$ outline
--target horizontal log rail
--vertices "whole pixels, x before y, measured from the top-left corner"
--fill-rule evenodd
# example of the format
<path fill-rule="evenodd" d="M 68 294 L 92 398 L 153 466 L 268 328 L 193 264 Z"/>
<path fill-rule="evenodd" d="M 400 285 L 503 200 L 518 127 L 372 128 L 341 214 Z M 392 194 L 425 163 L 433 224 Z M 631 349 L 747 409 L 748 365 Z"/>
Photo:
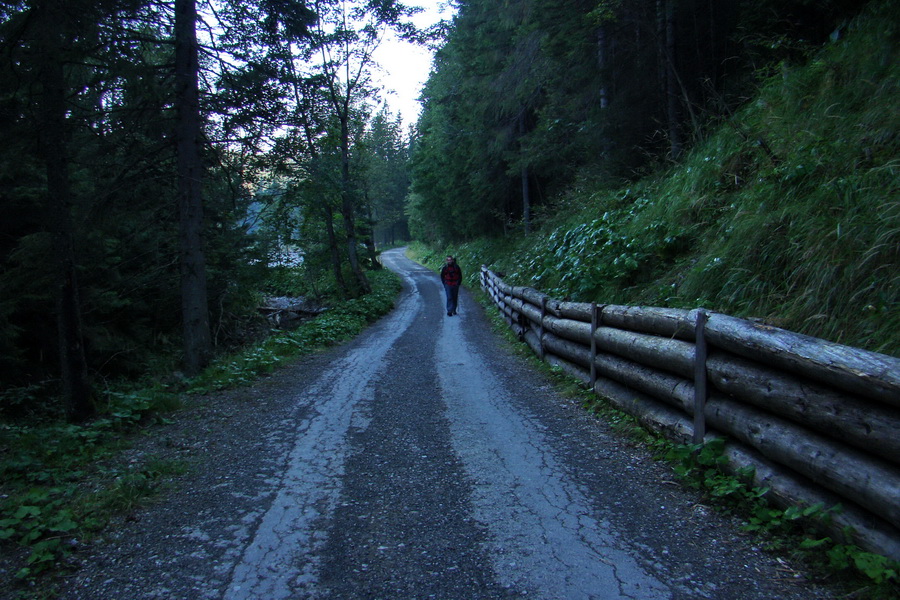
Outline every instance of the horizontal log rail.
<path fill-rule="evenodd" d="M 484 266 L 480 282 L 520 340 L 526 342 L 538 356 L 591 386 L 595 393 L 635 417 L 645 427 L 682 444 L 723 437 L 729 467 L 736 475 L 752 470 L 752 484 L 769 489 L 765 496 L 776 506 L 840 506 L 840 510 L 819 524 L 825 534 L 900 561 L 900 358 L 849 347 L 732 316 L 700 310 L 594 304 L 559 301 L 531 288 L 510 285 Z"/>

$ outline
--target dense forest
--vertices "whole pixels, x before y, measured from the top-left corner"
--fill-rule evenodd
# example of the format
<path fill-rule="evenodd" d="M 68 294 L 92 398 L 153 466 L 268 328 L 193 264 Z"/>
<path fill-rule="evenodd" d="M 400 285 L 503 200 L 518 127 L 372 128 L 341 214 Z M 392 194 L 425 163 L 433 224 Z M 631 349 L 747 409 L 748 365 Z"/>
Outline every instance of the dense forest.
<path fill-rule="evenodd" d="M 468 261 L 501 261 L 513 279 L 565 296 L 608 301 L 696 305 L 767 318 L 794 329 L 884 351 L 898 350 L 876 322 L 896 322 L 896 166 L 896 112 L 887 98 L 896 90 L 896 11 L 889 2 L 845 0 L 654 0 L 458 0 L 454 19 L 425 32 L 411 25 L 415 7 L 391 0 L 259 0 L 252 2 L 189 0 L 20 0 L 0 4 L 0 124 L 5 142 L 0 152 L 4 218 L 0 224 L 0 411 L 8 417 L 30 413 L 34 398 L 62 398 L 58 407 L 74 420 L 88 415 L 111 384 L 176 371 L 192 377 L 218 357 L 267 332 L 257 310 L 263 294 L 338 300 L 366 295 L 379 246 L 416 238 L 432 248 L 478 240 Z M 417 126 L 410 132 L 385 108 L 373 79 L 373 50 L 387 32 L 438 48 Z M 854 35 L 854 20 L 867 6 L 881 29 L 859 43 L 873 45 L 848 58 L 819 58 L 823 49 L 837 53 Z M 814 209 L 823 219 L 801 235 L 797 214 Z M 762 181 L 772 198 L 794 194 L 808 204 L 753 198 Z M 828 244 L 832 264 L 823 275 L 815 244 Z M 871 82 L 851 99 L 837 96 L 858 79 Z M 853 306 L 864 312 L 859 324 L 834 318 Z M 794 131 L 777 127 L 785 118 L 810 117 Z M 842 63 L 868 57 L 870 71 L 856 71 Z M 805 272 L 786 272 L 786 263 L 805 265 Z M 882 190 L 860 201 L 857 189 Z M 760 260 L 740 266 L 745 251 Z M 686 174 L 707 171 L 709 182 Z M 814 83 L 809 64 L 821 65 Z M 732 234 L 756 231 L 757 240 Z"/>
<path fill-rule="evenodd" d="M 549 0 L 461 1 L 454 27 L 436 59 L 435 70 L 424 91 L 424 112 L 419 126 L 421 137 L 414 160 L 415 182 L 411 209 L 418 237 L 447 240 L 469 239 L 507 229 L 511 223 L 520 222 L 528 232 L 532 209 L 555 198 L 581 178 L 599 183 L 634 178 L 663 162 L 677 162 L 686 151 L 754 95 L 761 80 L 774 70 L 801 62 L 841 29 L 860 8 L 861 2 L 838 0 L 820 2 L 665 0 L 646 2 L 619 0 L 556 2 Z"/>
<path fill-rule="evenodd" d="M 255 2 L 108 0 L 4 1 L 0 7 L 0 103 L 3 144 L 0 154 L 4 219 L 0 220 L 0 412 L 29 413 L 31 398 L 60 396 L 71 419 L 85 417 L 109 382 L 179 369 L 195 376 L 214 356 L 243 344 L 261 327 L 256 311 L 262 293 L 348 298 L 370 291 L 366 269 L 374 264 L 375 241 L 408 237 L 402 212 L 408 182 L 406 135 L 399 120 L 384 109 L 372 79 L 372 51 L 387 30 L 410 39 L 424 38 L 407 21 L 413 11 L 396 2 L 262 0 Z M 303 256 L 302 277 L 284 276 L 286 258 Z"/>
<path fill-rule="evenodd" d="M 423 94 L 424 109 L 413 154 L 409 216 L 413 237 L 457 254 L 466 265 L 488 264 L 514 284 L 533 286 L 556 297 L 588 302 L 705 308 L 759 320 L 814 336 L 890 354 L 900 353 L 900 205 L 898 201 L 898 30 L 900 11 L 893 2 L 794 1 L 708 2 L 690 0 L 559 2 L 554 1 L 463 2 Z"/>
<path fill-rule="evenodd" d="M 391 308 L 400 283 L 376 266 L 379 248 L 408 242 L 421 261 L 439 265 L 446 253 L 456 253 L 473 288 L 480 263 L 489 265 L 509 282 L 578 301 L 708 308 L 879 352 L 900 356 L 900 11 L 895 0 L 451 0 L 456 16 L 425 31 L 414 28 L 415 3 L 390 0 L 3 0 L 0 4 L 0 351 L 0 542 L 26 549 L 17 578 L 31 582 L 71 552 L 64 538 L 101 530 L 113 515 L 154 491 L 170 467 L 130 466 L 122 471 L 103 467 L 128 432 L 181 405 L 185 398 L 253 380 L 286 359 L 348 337 Z M 384 104 L 376 84 L 373 51 L 388 32 L 437 49 L 418 124 L 408 131 Z M 265 297 L 309 298 L 330 310 L 291 331 L 274 326 L 259 313 Z"/>

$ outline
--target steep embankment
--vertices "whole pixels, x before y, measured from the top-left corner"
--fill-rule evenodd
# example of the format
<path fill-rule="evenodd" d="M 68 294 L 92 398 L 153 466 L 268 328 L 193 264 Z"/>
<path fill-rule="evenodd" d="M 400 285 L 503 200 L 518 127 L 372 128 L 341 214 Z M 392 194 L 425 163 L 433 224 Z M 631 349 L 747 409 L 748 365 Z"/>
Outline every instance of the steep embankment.
<path fill-rule="evenodd" d="M 900 116 L 895 99 L 900 96 L 900 20 L 891 2 L 875 2 L 858 19 L 836 32 L 829 44 L 804 66 L 783 67 L 738 114 L 711 132 L 682 163 L 622 188 L 587 191 L 585 184 L 559 200 L 536 234 L 513 242 L 485 240 L 456 249 L 463 264 L 472 267 L 486 261 L 505 273 L 510 281 L 536 287 L 557 296 L 589 301 L 707 308 L 740 316 L 756 317 L 788 329 L 889 354 L 900 354 Z"/>

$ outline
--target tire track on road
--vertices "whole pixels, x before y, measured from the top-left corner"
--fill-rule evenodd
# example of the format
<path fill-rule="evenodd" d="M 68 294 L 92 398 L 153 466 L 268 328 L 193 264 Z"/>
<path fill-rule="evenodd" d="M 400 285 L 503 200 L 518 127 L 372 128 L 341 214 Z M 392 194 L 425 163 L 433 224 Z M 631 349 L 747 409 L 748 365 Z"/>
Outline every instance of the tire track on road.
<path fill-rule="evenodd" d="M 437 344 L 437 366 L 452 432 L 454 447 L 476 485 L 473 501 L 477 518 L 493 535 L 491 552 L 495 574 L 504 585 L 543 599 L 592 598 L 606 600 L 633 598 L 652 600 L 672 597 L 668 588 L 643 569 L 606 524 L 597 520 L 577 484 L 566 479 L 564 470 L 552 454 L 540 428 L 515 410 L 509 398 L 510 394 L 492 373 L 489 360 L 463 335 L 462 320 L 445 319 Z"/>
<path fill-rule="evenodd" d="M 421 308 L 417 293 L 404 294 L 393 313 L 368 331 L 363 341 L 321 375 L 303 396 L 305 402 L 312 402 L 308 412 L 297 426 L 297 432 L 274 500 L 259 522 L 252 540 L 246 547 L 232 574 L 231 581 L 224 596 L 228 600 L 259 599 L 275 600 L 293 597 L 295 588 L 304 589 L 308 597 L 315 597 L 321 549 L 325 542 L 325 527 L 338 502 L 347 451 L 347 436 L 351 428 L 366 429 L 369 417 L 360 401 L 372 395 L 371 383 L 383 366 L 385 356 L 396 341 L 413 323 Z"/>

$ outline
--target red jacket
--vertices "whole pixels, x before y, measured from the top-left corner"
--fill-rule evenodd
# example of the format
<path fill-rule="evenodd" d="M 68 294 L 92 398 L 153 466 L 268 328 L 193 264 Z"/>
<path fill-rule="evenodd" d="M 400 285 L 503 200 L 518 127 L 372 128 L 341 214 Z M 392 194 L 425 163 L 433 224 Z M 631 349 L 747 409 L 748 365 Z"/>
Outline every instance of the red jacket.
<path fill-rule="evenodd" d="M 461 284 L 462 277 L 461 268 L 455 263 L 450 264 L 445 264 L 440 271 L 441 282 L 448 285 L 457 286 Z"/>

